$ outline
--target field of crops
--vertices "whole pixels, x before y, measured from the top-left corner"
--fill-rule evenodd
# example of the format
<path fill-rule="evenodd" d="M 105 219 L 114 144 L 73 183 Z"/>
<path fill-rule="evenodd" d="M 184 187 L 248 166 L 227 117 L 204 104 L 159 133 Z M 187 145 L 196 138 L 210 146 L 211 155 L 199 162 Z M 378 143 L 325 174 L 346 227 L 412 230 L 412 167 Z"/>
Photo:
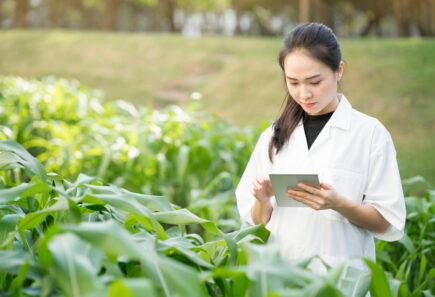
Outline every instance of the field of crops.
<path fill-rule="evenodd" d="M 435 296 L 435 191 L 421 176 L 403 181 L 406 197 L 407 215 L 406 234 L 402 240 L 392 243 L 376 241 L 377 264 L 367 261 L 370 271 L 339 268 L 330 269 L 326 275 L 315 275 L 306 268 L 311 259 L 294 262 L 283 261 L 275 247 L 266 243 L 269 233 L 263 226 L 241 226 L 235 205 L 234 190 L 260 133 L 269 123 L 264 123 L 255 128 L 239 128 L 214 115 L 201 111 L 200 102 L 194 97 L 184 110 L 174 105 L 158 111 L 136 106 L 123 101 L 103 102 L 100 93 L 75 81 L 49 77 L 39 81 L 31 81 L 16 77 L 2 77 L 0 81 L 0 296 L 364 296 L 370 290 L 372 296 Z"/>

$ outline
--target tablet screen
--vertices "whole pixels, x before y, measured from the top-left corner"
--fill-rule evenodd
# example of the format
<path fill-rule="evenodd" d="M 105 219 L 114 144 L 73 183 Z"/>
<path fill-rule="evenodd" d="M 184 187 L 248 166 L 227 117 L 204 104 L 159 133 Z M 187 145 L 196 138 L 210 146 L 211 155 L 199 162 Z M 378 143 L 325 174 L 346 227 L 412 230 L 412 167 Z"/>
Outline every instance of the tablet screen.
<path fill-rule="evenodd" d="M 297 185 L 300 181 L 320 188 L 319 180 L 317 174 L 269 174 L 270 179 L 276 200 L 278 206 L 285 207 L 308 207 L 308 206 L 291 198 L 287 196 L 287 188 L 297 188 Z"/>

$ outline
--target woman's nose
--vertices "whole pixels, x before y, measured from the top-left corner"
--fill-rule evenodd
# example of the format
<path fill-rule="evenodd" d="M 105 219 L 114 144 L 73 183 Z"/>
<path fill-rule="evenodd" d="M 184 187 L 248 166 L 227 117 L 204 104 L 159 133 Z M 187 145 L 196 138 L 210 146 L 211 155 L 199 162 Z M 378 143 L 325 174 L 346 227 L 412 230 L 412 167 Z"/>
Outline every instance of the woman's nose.
<path fill-rule="evenodd" d="M 300 95 L 301 99 L 306 99 L 310 98 L 312 94 L 311 93 L 308 87 L 302 85 L 300 91 Z"/>

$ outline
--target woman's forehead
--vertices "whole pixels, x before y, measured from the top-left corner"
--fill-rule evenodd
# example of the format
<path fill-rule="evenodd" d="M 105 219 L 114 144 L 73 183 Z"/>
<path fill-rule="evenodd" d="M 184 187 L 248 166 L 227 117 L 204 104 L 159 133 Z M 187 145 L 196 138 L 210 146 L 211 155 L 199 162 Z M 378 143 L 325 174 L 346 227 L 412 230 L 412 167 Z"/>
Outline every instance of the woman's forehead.
<path fill-rule="evenodd" d="M 316 75 L 325 75 L 331 71 L 328 66 L 323 63 L 312 57 L 304 50 L 295 50 L 288 54 L 287 55 L 284 60 L 284 66 L 285 72 L 287 77 L 298 79 L 308 79 Z"/>

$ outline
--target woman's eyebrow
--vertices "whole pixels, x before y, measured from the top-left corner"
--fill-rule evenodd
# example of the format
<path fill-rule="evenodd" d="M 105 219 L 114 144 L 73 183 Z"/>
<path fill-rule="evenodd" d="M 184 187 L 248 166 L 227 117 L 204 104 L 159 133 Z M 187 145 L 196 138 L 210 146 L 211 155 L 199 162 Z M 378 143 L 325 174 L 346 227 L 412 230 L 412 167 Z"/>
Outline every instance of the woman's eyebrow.
<path fill-rule="evenodd" d="M 322 75 L 321 74 L 317 74 L 312 76 L 311 76 L 307 78 L 304 79 L 306 80 L 310 80 L 318 77 Z M 298 80 L 295 78 L 291 78 L 293 77 L 285 76 L 290 80 Z"/>

